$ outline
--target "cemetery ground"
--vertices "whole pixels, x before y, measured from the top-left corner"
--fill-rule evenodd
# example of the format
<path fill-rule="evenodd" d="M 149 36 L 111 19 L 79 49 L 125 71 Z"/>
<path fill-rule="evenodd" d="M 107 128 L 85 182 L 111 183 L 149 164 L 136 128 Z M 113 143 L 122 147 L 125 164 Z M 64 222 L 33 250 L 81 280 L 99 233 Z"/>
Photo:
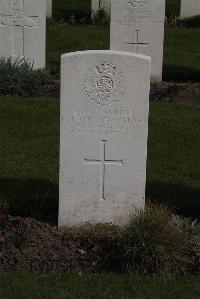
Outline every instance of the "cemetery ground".
<path fill-rule="evenodd" d="M 199 299 L 199 287 L 200 279 L 197 277 L 185 278 L 187 277 L 177 278 L 179 277 L 153 276 L 154 277 L 135 275 L 119 275 L 109 274 L 87 275 L 63 274 L 45 274 L 18 273 L 14 273 L 5 273 L 1 274 L 0 285 L 0 297 L 6 299 L 37 299 L 41 298 L 54 299 L 87 299 L 92 298 L 97 299 L 101 298 L 112 299 L 122 299 L 126 298 L 149 299 L 149 298 L 162 299 L 178 298 L 185 299 Z"/>
<path fill-rule="evenodd" d="M 166 16 L 172 16 L 170 15 L 179 16 L 180 12 L 180 10 L 181 0 L 166 0 Z"/>
<path fill-rule="evenodd" d="M 86 12 L 90 10 L 91 4 L 91 0 L 83 0 L 85 1 L 79 0 L 70 0 L 66 1 L 60 0 L 53 0 L 53 11 L 54 15 L 53 16 L 57 18 L 63 17 L 65 16 L 67 12 L 71 11 L 75 13 L 75 14 L 82 11 Z M 182 0 L 167 0 L 166 3 L 167 3 L 166 8 L 166 14 L 167 16 L 174 15 L 178 16 L 180 12 L 180 1 Z"/>
<path fill-rule="evenodd" d="M 195 37 L 200 35 L 200 27 L 194 28 L 190 28 L 166 25 L 165 30 L 164 66 L 164 81 L 169 80 L 178 82 L 185 81 L 198 81 L 199 77 L 200 66 L 198 62 L 200 59 L 200 54 L 199 50 L 200 46 L 200 40 Z M 60 55 L 66 51 L 66 52 L 92 49 L 99 49 L 101 50 L 109 48 L 109 26 L 91 25 L 85 26 L 79 25 L 73 26 L 62 24 L 55 24 L 54 22 L 50 22 L 48 27 L 47 44 L 47 64 L 51 71 L 58 74 L 60 65 Z"/>
<path fill-rule="evenodd" d="M 51 20 L 48 24 L 47 47 L 47 64 L 53 78 L 51 83 L 44 86 L 40 91 L 36 90 L 34 97 L 4 96 L 0 97 L 0 166 L 1 170 L 0 187 L 0 201 L 9 206 L 10 212 L 13 216 L 9 217 L 9 234 L 5 233 L 0 240 L 0 245 L 5 246 L 8 260 L 6 271 L 19 268 L 21 272 L 0 272 L 0 298 L 134 298 L 192 298 L 199 298 L 199 277 L 196 273 L 197 269 L 190 271 L 186 275 L 166 274 L 143 275 L 139 274 L 100 274 L 90 275 L 82 272 L 96 272 L 96 265 L 109 264 L 107 260 L 101 261 L 101 253 L 97 252 L 104 237 L 98 235 L 98 244 L 90 240 L 89 244 L 84 244 L 87 240 L 75 232 L 68 232 L 64 250 L 63 237 L 50 224 L 57 224 L 58 204 L 59 108 L 59 73 L 60 55 L 65 52 L 90 49 L 108 49 L 109 41 L 109 26 L 91 25 L 84 26 L 80 25 L 70 26 L 62 22 L 58 24 Z M 189 28 L 166 25 L 166 30 L 164 56 L 164 80 L 173 82 L 156 85 L 152 90 L 150 108 L 147 173 L 147 200 L 156 203 L 161 203 L 169 206 L 174 213 L 195 219 L 199 217 L 200 205 L 199 201 L 200 195 L 200 152 L 200 123 L 199 86 L 198 82 L 200 69 L 200 41 L 196 37 L 200 35 L 200 28 Z M 37 271 L 58 272 L 74 270 L 80 274 L 54 274 L 22 272 L 30 269 Z M 16 215 L 35 218 L 39 218 L 41 222 L 28 219 L 23 222 L 23 218 L 15 218 Z M 56 265 L 58 255 L 63 257 L 65 265 Z M 53 256 L 55 266 L 47 262 L 49 253 Z M 194 224 L 189 221 L 183 225 L 191 230 Z M 25 243 L 33 236 L 32 245 L 26 248 Z M 27 265 L 25 260 L 27 256 L 33 259 L 33 267 L 31 262 Z M 10 241 L 14 234 L 16 236 L 12 250 Z M 195 260 L 195 265 L 199 267 L 199 254 Z M 38 253 L 31 254 L 35 245 L 38 249 Z M 1 231 L 5 232 L 5 225 L 1 222 Z M 19 267 L 13 267 L 17 260 Z M 9 241 L 6 246 L 5 239 Z M 16 256 L 12 255 L 14 251 Z"/>
<path fill-rule="evenodd" d="M 33 215 L 39 207 L 39 203 L 46 199 L 42 211 L 48 215 L 57 215 L 58 183 L 59 130 L 59 102 L 58 98 L 42 98 L 0 97 L 0 123 L 2 128 L 4 128 L 1 132 L 1 185 L 3 188 L 0 195 L 2 199 L 8 199 L 13 211 L 17 213 Z M 169 205 L 187 216 L 198 216 L 200 207 L 199 199 L 200 197 L 200 184 L 199 175 L 200 163 L 199 154 L 200 142 L 198 137 L 200 134 L 200 117 L 199 119 L 200 108 L 199 103 L 173 103 L 151 102 L 150 108 L 150 112 L 147 178 L 147 196 L 162 203 L 169 203 Z"/>
<path fill-rule="evenodd" d="M 88 11 L 90 11 L 91 4 L 91 0 L 83 0 L 85 1 L 79 0 L 70 0 L 66 1 L 60 0 L 54 0 L 53 3 L 53 7 L 54 17 L 60 18 L 66 15 L 66 12 L 70 11 L 74 13 L 79 12 L 79 13 L 83 11 L 85 15 Z"/>

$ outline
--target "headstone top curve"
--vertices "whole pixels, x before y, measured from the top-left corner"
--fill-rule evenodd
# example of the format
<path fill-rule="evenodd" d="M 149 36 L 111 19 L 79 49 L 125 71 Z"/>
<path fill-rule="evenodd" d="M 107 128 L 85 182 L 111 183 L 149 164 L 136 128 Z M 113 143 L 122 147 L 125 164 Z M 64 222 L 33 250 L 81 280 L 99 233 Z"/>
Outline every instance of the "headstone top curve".
<path fill-rule="evenodd" d="M 94 54 L 114 55 L 134 57 L 140 59 L 145 59 L 151 62 L 151 57 L 149 56 L 135 53 L 123 51 L 109 50 L 89 50 L 85 51 L 80 51 L 65 53 L 61 55 L 61 58 L 62 60 L 69 57 L 81 55 L 82 56 Z"/>

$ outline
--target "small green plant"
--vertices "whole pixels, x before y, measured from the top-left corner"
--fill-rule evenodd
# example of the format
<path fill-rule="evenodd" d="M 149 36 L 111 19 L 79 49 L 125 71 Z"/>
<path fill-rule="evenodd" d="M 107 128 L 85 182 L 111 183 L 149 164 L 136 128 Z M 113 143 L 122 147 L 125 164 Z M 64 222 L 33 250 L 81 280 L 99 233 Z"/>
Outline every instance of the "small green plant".
<path fill-rule="evenodd" d="M 18 58 L 14 61 L 11 57 L 9 58 L 0 58 L 0 95 L 15 95 L 24 96 L 33 95 L 39 87 L 46 83 L 50 80 L 48 73 L 44 70 L 33 70 L 33 64 L 26 58 Z"/>
<path fill-rule="evenodd" d="M 178 215 L 173 215 L 173 220 L 180 229 L 182 231 L 187 235 L 187 245 L 184 252 L 187 262 L 187 271 L 189 271 L 193 273 L 198 272 L 199 274 L 200 270 L 200 225 L 197 219 L 193 220 L 192 218 L 183 218 Z"/>
<path fill-rule="evenodd" d="M 184 232 L 190 235 L 199 234 L 200 234 L 200 225 L 197 219 L 187 218 L 181 217 L 178 215 L 173 215 L 173 220 L 176 225 Z"/>
<path fill-rule="evenodd" d="M 139 211 L 136 215 L 132 217 L 129 223 L 124 227 L 124 250 L 122 262 L 124 262 L 122 266 L 124 271 L 138 271 L 144 273 L 170 272 L 175 270 L 181 270 L 176 268 L 181 266 L 184 262 L 183 254 L 186 243 L 186 238 L 184 234 L 173 221 L 171 211 L 164 207 L 157 205 L 149 205 L 143 210 Z"/>
<path fill-rule="evenodd" d="M 108 22 L 109 18 L 104 7 L 102 7 L 102 2 L 103 1 L 99 0 L 99 7 L 97 11 L 94 15 L 94 16 L 93 20 L 95 24 L 101 24 L 101 25 L 109 23 Z"/>

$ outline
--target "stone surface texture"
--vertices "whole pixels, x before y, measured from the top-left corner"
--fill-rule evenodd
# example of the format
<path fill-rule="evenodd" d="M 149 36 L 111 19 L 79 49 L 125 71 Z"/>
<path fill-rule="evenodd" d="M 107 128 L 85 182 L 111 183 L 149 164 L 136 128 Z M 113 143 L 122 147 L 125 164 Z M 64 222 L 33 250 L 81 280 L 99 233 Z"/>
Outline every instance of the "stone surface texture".
<path fill-rule="evenodd" d="M 164 34 L 165 6 L 165 0 L 111 0 L 111 24 L 110 47 L 113 50 L 127 51 L 151 56 L 152 60 L 152 64 L 151 77 L 152 81 L 162 81 L 163 52 Z"/>
<path fill-rule="evenodd" d="M 180 14 L 181 18 L 193 17 L 194 16 L 200 15 L 200 0 L 181 0 L 181 12 Z"/>
<path fill-rule="evenodd" d="M 92 10 L 94 13 L 94 14 L 100 9 L 98 8 L 102 8 L 106 11 L 107 15 L 110 15 L 111 5 L 111 0 L 100 0 L 102 1 L 96 0 L 92 0 Z"/>
<path fill-rule="evenodd" d="M 46 0 L 46 14 L 47 18 L 52 18 L 52 0 Z"/>
<path fill-rule="evenodd" d="M 45 59 L 46 37 L 46 4 L 44 0 L 1 0 L 0 3 L 0 57 L 13 57 L 14 59 L 18 57 L 28 57 L 32 61 L 34 61 L 34 68 L 36 69 L 45 67 Z"/>
<path fill-rule="evenodd" d="M 60 158 L 60 185 L 59 208 L 59 226 L 78 225 L 88 222 L 93 223 L 103 223 L 112 222 L 118 224 L 126 222 L 130 214 L 138 208 L 143 208 L 145 203 L 145 188 L 146 166 L 148 123 L 150 76 L 150 57 L 130 53 L 107 50 L 109 51 L 91 51 L 70 53 L 62 56 L 61 65 L 61 105 Z"/>

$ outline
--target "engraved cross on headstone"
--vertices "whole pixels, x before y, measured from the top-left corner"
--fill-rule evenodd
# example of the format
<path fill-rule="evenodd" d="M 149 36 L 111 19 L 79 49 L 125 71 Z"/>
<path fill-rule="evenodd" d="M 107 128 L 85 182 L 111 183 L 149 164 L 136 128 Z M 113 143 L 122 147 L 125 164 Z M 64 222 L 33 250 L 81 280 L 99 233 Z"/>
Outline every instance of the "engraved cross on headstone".
<path fill-rule="evenodd" d="M 25 32 L 24 32 L 26 27 L 37 27 L 36 20 L 39 19 L 39 16 L 26 16 L 24 10 L 24 0 L 13 0 L 9 2 L 11 3 L 11 9 L 12 13 L 7 15 L 3 14 L 4 15 L 0 14 L 0 27 L 2 26 L 7 27 L 5 26 L 10 26 L 12 29 L 12 48 L 11 55 L 18 56 L 23 56 L 25 55 L 24 46 L 24 38 Z"/>
<path fill-rule="evenodd" d="M 86 164 L 99 165 L 100 165 L 100 200 L 105 200 L 105 177 L 106 165 L 117 165 L 122 166 L 123 164 L 123 160 L 106 160 L 106 140 L 101 140 L 101 158 L 100 160 L 96 159 L 86 159 L 85 157 L 84 161 Z"/>
<path fill-rule="evenodd" d="M 139 39 L 139 30 L 136 30 L 136 42 L 125 42 L 125 44 L 132 45 L 136 45 L 136 53 L 138 53 L 139 46 L 146 46 L 150 44 L 145 42 L 140 42 Z"/>

